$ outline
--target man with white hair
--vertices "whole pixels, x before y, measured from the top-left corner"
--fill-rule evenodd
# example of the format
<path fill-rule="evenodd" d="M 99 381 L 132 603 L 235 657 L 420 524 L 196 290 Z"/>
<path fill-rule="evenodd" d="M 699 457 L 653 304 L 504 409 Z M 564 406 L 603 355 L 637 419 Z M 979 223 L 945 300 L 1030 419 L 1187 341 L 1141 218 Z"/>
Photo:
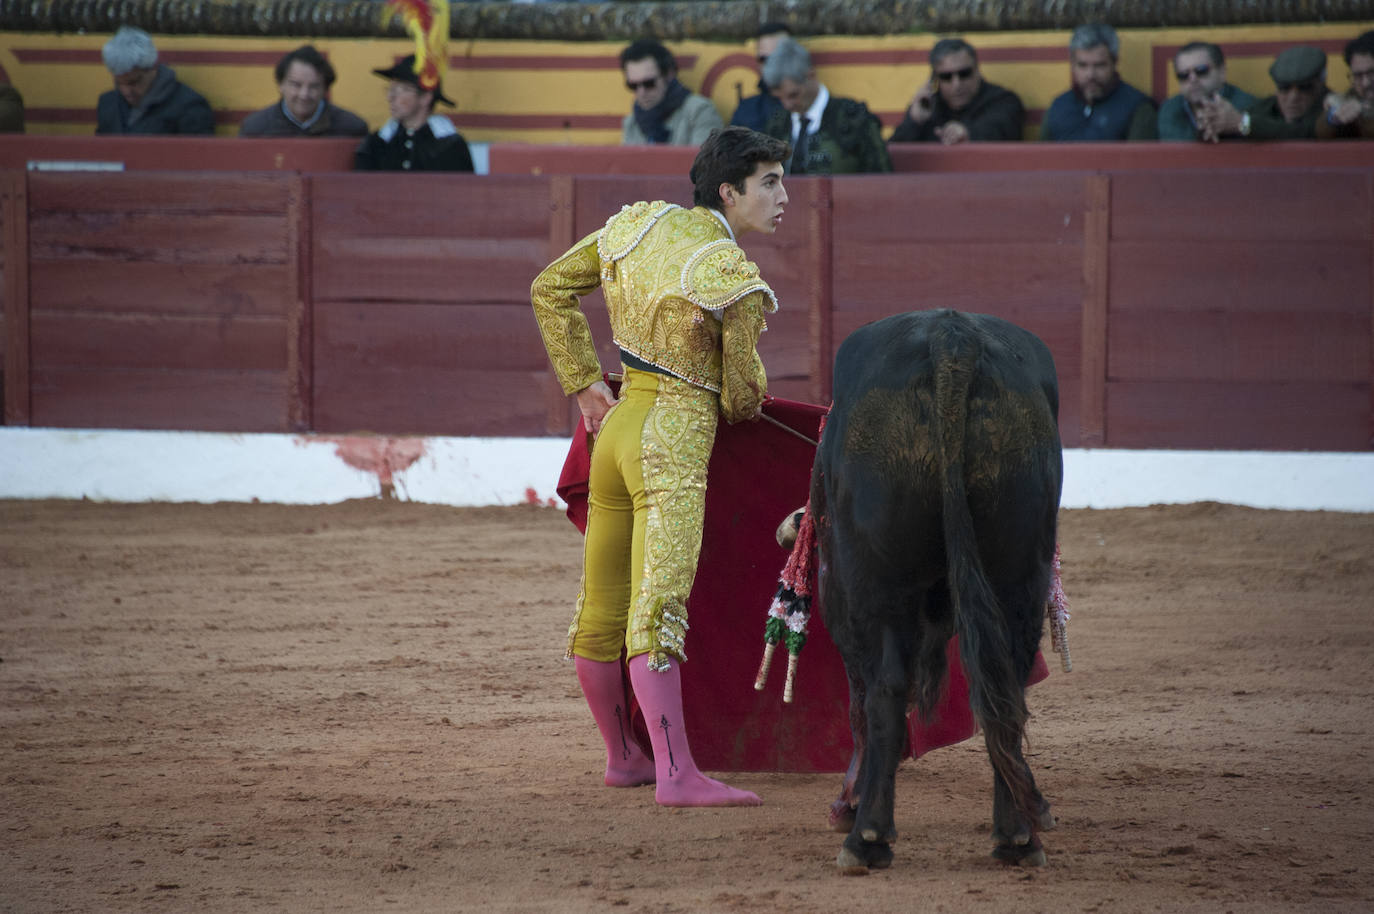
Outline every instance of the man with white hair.
<path fill-rule="evenodd" d="M 97 134 L 214 134 L 214 114 L 205 98 L 179 81 L 171 68 L 158 63 L 158 55 L 150 35 L 141 29 L 124 25 L 102 48 L 103 61 L 114 78 L 115 89 L 100 95 L 97 108 Z"/>

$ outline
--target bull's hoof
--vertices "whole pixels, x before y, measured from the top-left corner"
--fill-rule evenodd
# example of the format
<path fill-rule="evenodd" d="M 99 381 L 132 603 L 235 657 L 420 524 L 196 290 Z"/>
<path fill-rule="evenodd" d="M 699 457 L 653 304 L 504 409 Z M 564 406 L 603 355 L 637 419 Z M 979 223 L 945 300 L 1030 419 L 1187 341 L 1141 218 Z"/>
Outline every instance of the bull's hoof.
<path fill-rule="evenodd" d="M 829 827 L 832 831 L 847 834 L 852 831 L 856 820 L 856 808 L 842 800 L 838 800 L 831 804 L 828 816 Z"/>
<path fill-rule="evenodd" d="M 993 857 L 1007 864 L 1025 867 L 1035 867 L 1046 866 L 1047 858 L 1042 846 L 1037 840 L 1032 843 L 1015 845 L 1000 844 L 995 847 L 992 853 Z"/>
<path fill-rule="evenodd" d="M 894 856 L 890 846 L 881 842 L 862 841 L 851 835 L 844 843 L 837 859 L 837 867 L 842 875 L 862 875 L 873 869 L 884 869 L 890 867 Z"/>
<path fill-rule="evenodd" d="M 1042 831 L 1049 831 L 1054 829 L 1057 825 L 1057 820 L 1050 810 L 1047 806 L 1041 813 L 1038 822 L 1038 828 Z"/>

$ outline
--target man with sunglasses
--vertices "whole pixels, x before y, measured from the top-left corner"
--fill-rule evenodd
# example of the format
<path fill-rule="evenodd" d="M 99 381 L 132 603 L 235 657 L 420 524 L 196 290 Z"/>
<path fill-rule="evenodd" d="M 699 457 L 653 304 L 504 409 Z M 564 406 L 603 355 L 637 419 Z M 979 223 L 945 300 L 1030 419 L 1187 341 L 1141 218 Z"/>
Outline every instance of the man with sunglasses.
<path fill-rule="evenodd" d="M 1120 44 L 1117 34 L 1111 26 L 1101 23 L 1091 23 L 1076 28 L 1069 42 L 1071 89 L 1053 100 L 1042 123 L 1041 139 L 1048 141 L 1077 141 L 1096 142 L 1157 139 L 1156 112 L 1153 100 L 1146 94 L 1121 80 L 1117 70 Z"/>
<path fill-rule="evenodd" d="M 1325 115 L 1316 122 L 1316 134 L 1320 139 L 1343 138 L 1355 138 L 1374 139 L 1374 29 L 1362 34 L 1347 44 L 1344 50 L 1344 57 L 1350 71 L 1350 91 L 1344 95 L 1330 94 L 1325 101 Z"/>
<path fill-rule="evenodd" d="M 1254 97 L 1226 81 L 1226 69 L 1222 49 L 1214 43 L 1195 41 L 1182 46 L 1175 55 L 1174 68 L 1180 92 L 1163 103 L 1158 114 L 1158 134 L 1161 141 L 1200 141 L 1217 142 L 1223 135 L 1215 132 L 1212 127 L 1218 102 L 1224 100 L 1237 110 L 1246 110 L 1257 101 Z M 1231 137 L 1240 137 L 1238 128 L 1224 135 Z"/>
<path fill-rule="evenodd" d="M 931 78 L 918 89 L 903 120 L 891 135 L 889 142 L 938 142 L 949 145 L 970 141 L 1018 141 L 1023 139 L 1025 112 L 1022 103 L 1013 92 L 984 80 L 980 72 L 975 49 L 963 39 L 948 38 L 937 41 L 930 52 Z"/>
<path fill-rule="evenodd" d="M 710 100 L 687 89 L 677 78 L 677 65 L 669 50 L 657 41 L 637 40 L 621 51 L 620 62 L 627 88 L 633 95 L 633 104 L 622 125 L 622 145 L 644 145 L 657 144 L 698 146 L 707 139 L 713 129 L 724 126 L 722 118 Z"/>
<path fill-rule="evenodd" d="M 1243 111 L 1223 100 L 1216 102 L 1210 128 L 1218 135 L 1235 132 L 1255 140 L 1316 138 L 1315 125 L 1323 110 L 1322 104 L 1327 92 L 1325 84 L 1326 54 L 1313 46 L 1298 46 L 1286 49 L 1278 55 L 1268 71 L 1277 89 L 1276 94 L 1256 102 Z"/>
<path fill-rule="evenodd" d="M 767 84 L 760 75 L 757 85 L 760 94 L 741 99 L 730 121 L 730 126 L 743 126 L 761 132 L 773 114 L 781 110 L 781 104 L 770 90 Z M 790 37 L 790 28 L 783 22 L 769 22 L 759 27 L 756 33 L 756 55 L 760 70 L 782 39 Z"/>

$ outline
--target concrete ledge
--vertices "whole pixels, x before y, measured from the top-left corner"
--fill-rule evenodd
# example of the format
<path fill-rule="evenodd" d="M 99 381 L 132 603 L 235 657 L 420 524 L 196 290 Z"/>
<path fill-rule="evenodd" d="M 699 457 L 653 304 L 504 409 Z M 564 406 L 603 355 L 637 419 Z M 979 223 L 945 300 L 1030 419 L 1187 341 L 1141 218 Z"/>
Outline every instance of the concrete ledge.
<path fill-rule="evenodd" d="M 568 445 L 564 438 L 411 438 L 145 431 L 0 428 L 0 498 L 58 498 L 126 502 L 160 501 L 179 502 L 255 501 L 310 505 L 381 496 L 456 506 L 508 505 L 526 503 L 562 505 L 554 490 Z M 1108 508 L 1213 501 L 1270 509 L 1374 512 L 1374 453 L 1259 452 L 1066 449 L 1063 508 Z"/>

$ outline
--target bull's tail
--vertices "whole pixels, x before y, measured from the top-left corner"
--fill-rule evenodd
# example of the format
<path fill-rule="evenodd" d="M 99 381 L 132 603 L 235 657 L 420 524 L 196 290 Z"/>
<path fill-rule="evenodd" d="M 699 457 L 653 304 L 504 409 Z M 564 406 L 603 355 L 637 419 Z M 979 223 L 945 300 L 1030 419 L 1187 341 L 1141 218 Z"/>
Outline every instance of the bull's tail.
<path fill-rule="evenodd" d="M 970 389 L 982 347 L 974 327 L 965 316 L 952 312 L 947 320 L 940 322 L 931 335 L 931 356 L 935 374 L 935 426 L 942 477 L 942 507 L 949 593 L 960 643 L 960 655 L 968 679 L 972 709 L 982 728 L 992 765 L 1010 789 L 1015 804 L 1033 824 L 1041 814 L 1019 749 L 1029 714 L 1024 697 L 1024 683 L 1016 677 L 1009 630 L 997 598 L 987 578 L 980 555 L 965 484 L 965 437 Z"/>

